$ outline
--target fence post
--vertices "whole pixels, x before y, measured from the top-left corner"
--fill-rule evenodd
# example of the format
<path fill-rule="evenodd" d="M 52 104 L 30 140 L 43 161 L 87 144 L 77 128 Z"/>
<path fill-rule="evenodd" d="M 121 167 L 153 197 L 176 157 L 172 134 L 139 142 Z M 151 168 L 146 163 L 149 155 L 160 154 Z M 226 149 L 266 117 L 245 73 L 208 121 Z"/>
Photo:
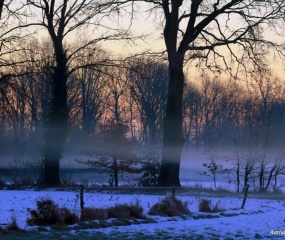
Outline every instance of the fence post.
<path fill-rule="evenodd" d="M 249 188 L 249 184 L 247 184 L 245 190 L 244 196 L 242 204 L 241 209 L 243 209 L 245 204 L 248 192 Z"/>
<path fill-rule="evenodd" d="M 84 208 L 84 196 L 83 191 L 83 187 L 81 184 L 80 189 L 80 206 L 81 212 Z"/>

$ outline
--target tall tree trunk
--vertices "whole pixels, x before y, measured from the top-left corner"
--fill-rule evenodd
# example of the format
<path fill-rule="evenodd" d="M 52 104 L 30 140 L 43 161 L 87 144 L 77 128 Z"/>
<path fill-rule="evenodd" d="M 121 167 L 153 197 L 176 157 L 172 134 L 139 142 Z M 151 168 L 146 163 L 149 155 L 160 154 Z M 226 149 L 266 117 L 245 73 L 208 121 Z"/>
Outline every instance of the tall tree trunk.
<path fill-rule="evenodd" d="M 67 93 L 67 63 L 66 56 L 62 47 L 61 49 L 55 48 L 56 58 L 57 64 L 54 71 L 52 78 L 52 98 L 49 107 L 49 112 L 45 135 L 44 156 L 44 178 L 43 176 L 44 185 L 49 186 L 56 186 L 60 184 L 60 177 L 59 170 L 60 160 L 62 156 L 63 147 L 65 142 L 67 133 L 68 125 L 68 116 Z"/>
<path fill-rule="evenodd" d="M 158 185 L 162 186 L 181 186 L 179 178 L 180 165 L 180 161 L 182 150 L 184 144 L 184 140 L 182 137 L 182 110 L 183 88 L 184 84 L 183 63 L 184 54 L 176 54 L 169 57 L 169 70 L 170 76 L 168 90 L 166 110 L 164 121 L 163 130 L 163 138 L 162 157 L 160 173 Z"/>

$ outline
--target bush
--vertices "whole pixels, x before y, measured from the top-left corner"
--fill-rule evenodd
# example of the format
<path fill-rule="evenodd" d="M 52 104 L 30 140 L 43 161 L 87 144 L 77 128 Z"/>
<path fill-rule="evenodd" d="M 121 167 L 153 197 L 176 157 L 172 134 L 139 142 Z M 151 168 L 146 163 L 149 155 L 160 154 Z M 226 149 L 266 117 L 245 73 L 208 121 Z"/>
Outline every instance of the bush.
<path fill-rule="evenodd" d="M 143 214 L 143 208 L 137 204 L 136 205 L 118 204 L 113 207 L 108 208 L 107 210 L 108 214 L 108 218 L 137 218 L 142 219 L 146 217 Z"/>
<path fill-rule="evenodd" d="M 23 233 L 27 232 L 26 231 L 20 228 L 18 225 L 15 217 L 13 217 L 11 223 L 9 224 L 4 228 L 1 226 L 0 227 L 0 236 L 2 235 L 6 235 L 12 232 Z"/>
<path fill-rule="evenodd" d="M 90 208 L 84 208 L 81 213 L 81 219 L 82 221 L 99 220 L 106 220 L 108 218 L 108 214 L 106 210 L 107 209 Z"/>
<path fill-rule="evenodd" d="M 23 231 L 18 225 L 15 218 L 13 218 L 11 223 L 7 226 L 5 230 L 10 231 L 18 232 L 22 232 Z"/>
<path fill-rule="evenodd" d="M 173 196 L 170 196 L 165 198 L 151 207 L 148 213 L 148 214 L 153 215 L 166 216 L 173 217 L 171 216 L 189 215 L 190 213 L 186 202 L 183 203 L 182 201 L 177 199 Z"/>
<path fill-rule="evenodd" d="M 142 170 L 141 168 L 142 173 L 143 173 L 139 182 L 140 185 L 144 187 L 151 187 L 156 186 L 158 185 L 158 181 L 160 166 L 160 162 L 155 158 L 153 159 L 149 159 L 145 162 L 142 163 Z"/>
<path fill-rule="evenodd" d="M 64 207 L 63 208 L 59 208 L 59 213 L 62 218 L 63 222 L 62 220 L 63 223 L 68 225 L 77 223 L 79 220 L 79 219 L 75 213 L 73 213 L 68 209 Z"/>
<path fill-rule="evenodd" d="M 37 210 L 30 210 L 31 218 L 27 218 L 27 224 L 30 225 L 36 225 L 40 226 L 53 225 L 60 224 L 58 225 L 71 224 L 77 223 L 79 219 L 76 215 L 66 208 L 59 208 L 57 204 L 55 204 L 53 200 L 49 199 L 41 199 L 37 201 Z"/>
<path fill-rule="evenodd" d="M 129 218 L 127 219 L 134 218 L 143 219 L 147 218 L 143 215 L 143 209 L 140 205 L 136 204 L 130 204 L 132 205 L 124 204 L 118 204 L 113 207 L 105 208 L 107 209 L 89 208 L 82 209 L 81 220 L 85 221 L 92 220 L 105 220 L 109 218 Z"/>
<path fill-rule="evenodd" d="M 211 205 L 211 201 L 210 200 L 202 199 L 201 201 L 200 199 L 199 206 L 199 212 L 212 212 L 212 210 L 210 206 Z"/>
<path fill-rule="evenodd" d="M 128 207 L 129 213 L 131 217 L 140 219 L 144 219 L 146 218 L 144 214 L 143 215 L 143 210 L 142 206 L 141 206 L 137 203 L 138 204 L 134 204 L 128 205 Z"/>
<path fill-rule="evenodd" d="M 219 204 L 220 206 L 220 199 L 213 207 L 211 204 L 211 200 L 203 199 L 201 201 L 200 199 L 199 208 L 199 212 L 210 212 L 215 213 L 225 211 L 225 209 L 221 208 L 220 208 Z"/>

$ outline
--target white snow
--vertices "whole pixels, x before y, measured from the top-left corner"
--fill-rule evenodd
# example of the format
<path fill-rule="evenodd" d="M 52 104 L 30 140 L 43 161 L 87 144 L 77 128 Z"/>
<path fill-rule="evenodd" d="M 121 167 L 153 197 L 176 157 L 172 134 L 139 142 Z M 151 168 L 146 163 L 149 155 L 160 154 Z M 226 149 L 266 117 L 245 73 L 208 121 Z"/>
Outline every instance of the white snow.
<path fill-rule="evenodd" d="M 195 236 L 202 236 L 206 239 L 236 239 L 273 238 L 285 236 L 285 215 L 284 217 L 285 204 L 284 199 L 278 199 L 254 198 L 250 193 L 244 209 L 240 209 L 242 202 L 242 197 L 231 197 L 229 192 L 226 197 L 215 197 L 192 193 L 190 194 L 177 195 L 177 198 L 187 202 L 192 215 L 185 217 L 150 217 L 155 219 L 158 223 L 153 223 L 97 229 L 91 229 L 87 231 L 91 233 L 98 232 L 103 232 L 107 234 L 116 232 L 121 233 L 141 233 L 149 236 L 158 234 L 171 236 L 172 239 L 188 237 Z M 1 190 L 0 207 L 0 225 L 10 224 L 12 218 L 15 217 L 19 226 L 25 230 L 33 229 L 26 224 L 26 220 L 29 216 L 28 209 L 36 209 L 36 201 L 40 198 L 51 198 L 60 206 L 64 206 L 79 214 L 79 191 L 56 191 L 51 189 L 43 191 L 27 190 Z M 134 203 L 138 201 L 142 206 L 146 214 L 152 205 L 165 196 L 153 195 L 106 193 L 99 193 L 95 191 L 90 193 L 84 193 L 85 207 L 104 207 L 113 206 L 118 203 Z M 214 204 L 220 201 L 220 207 L 227 210 L 222 213 L 202 213 L 198 212 L 198 205 L 201 198 L 209 199 Z"/>

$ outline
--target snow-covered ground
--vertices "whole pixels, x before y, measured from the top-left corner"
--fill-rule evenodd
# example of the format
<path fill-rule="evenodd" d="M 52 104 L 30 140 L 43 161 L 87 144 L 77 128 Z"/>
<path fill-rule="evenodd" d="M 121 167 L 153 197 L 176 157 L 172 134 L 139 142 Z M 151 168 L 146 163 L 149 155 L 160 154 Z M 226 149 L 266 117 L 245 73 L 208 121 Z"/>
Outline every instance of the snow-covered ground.
<path fill-rule="evenodd" d="M 114 238 L 123 239 L 128 238 L 137 239 L 138 237 L 152 239 L 260 239 L 285 237 L 285 198 L 274 199 L 271 195 L 271 199 L 256 197 L 250 193 L 244 209 L 240 209 L 242 202 L 242 195 L 233 197 L 230 193 L 223 197 L 215 197 L 215 194 L 206 195 L 199 193 L 196 194 L 192 192 L 191 194 L 177 194 L 177 198 L 187 202 L 192 215 L 185 217 L 159 217 L 149 216 L 155 219 L 157 223 L 151 223 L 126 226 L 116 226 L 99 229 L 84 229 L 84 236 L 104 236 L 106 240 L 109 236 Z M 51 198 L 60 206 L 64 206 L 79 214 L 79 196 L 78 191 L 63 191 L 47 190 L 43 191 L 27 190 L 0 190 L 0 225 L 4 225 L 10 223 L 12 218 L 16 218 L 19 227 L 30 231 L 33 227 L 27 226 L 26 220 L 29 216 L 28 209 L 36 209 L 36 201 L 40 198 Z M 101 193 L 95 191 L 84 194 L 85 207 L 92 207 L 101 208 L 112 206 L 118 203 L 134 203 L 139 202 L 142 206 L 146 214 L 151 206 L 165 196 L 161 195 L 123 194 L 117 192 Z M 219 207 L 227 210 L 219 213 L 202 213 L 198 212 L 199 200 L 203 198 L 209 199 L 214 204 L 220 201 Z M 59 233 L 68 239 L 74 236 L 74 239 L 83 232 L 71 230 Z M 49 233 L 40 233 L 44 236 Z M 99 238 L 89 238 L 92 239 L 101 239 Z"/>

